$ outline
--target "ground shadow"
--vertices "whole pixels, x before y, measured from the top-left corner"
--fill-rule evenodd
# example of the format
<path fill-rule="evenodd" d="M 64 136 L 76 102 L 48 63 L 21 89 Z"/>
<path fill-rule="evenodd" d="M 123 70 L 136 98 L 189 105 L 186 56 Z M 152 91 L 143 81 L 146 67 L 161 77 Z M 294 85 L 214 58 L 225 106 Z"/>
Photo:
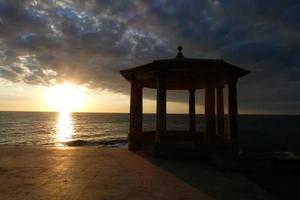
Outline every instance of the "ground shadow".
<path fill-rule="evenodd" d="M 232 200 L 237 199 L 273 199 L 270 194 L 266 192 L 251 181 L 247 177 L 243 176 L 239 173 L 229 172 L 224 172 L 218 169 L 208 161 L 195 161 L 187 160 L 183 161 L 175 160 L 169 160 L 155 159 L 152 154 L 148 149 L 147 151 L 140 151 L 136 153 L 143 158 L 175 176 L 179 179 L 199 190 L 206 193 L 210 196 L 215 199 L 228 199 Z"/>
<path fill-rule="evenodd" d="M 250 172 L 245 172 L 242 174 L 254 183 L 258 185 L 278 199 L 300 199 L 299 187 L 300 173 L 300 172 L 294 171 L 276 171 L 271 172 L 262 172 L 258 173 Z"/>

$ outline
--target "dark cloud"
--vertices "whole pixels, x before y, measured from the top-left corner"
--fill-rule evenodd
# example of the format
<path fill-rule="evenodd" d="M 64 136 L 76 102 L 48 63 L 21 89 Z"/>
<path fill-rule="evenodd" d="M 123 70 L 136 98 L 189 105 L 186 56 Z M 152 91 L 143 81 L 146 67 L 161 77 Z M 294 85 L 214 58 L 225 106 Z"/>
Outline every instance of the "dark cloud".
<path fill-rule="evenodd" d="M 239 90 L 241 107 L 246 110 L 259 110 L 263 112 L 285 112 L 299 113 L 300 67 L 299 55 L 300 51 L 300 2 L 295 0 L 254 1 L 250 0 L 241 1 L 227 0 L 221 1 L 213 0 L 197 1 L 199 0 L 185 1 L 170 0 L 136 1 L 124 0 L 120 1 L 96 0 L 91 1 L 69 0 L 30 1 L 6 0 L 0 0 L 0 77 L 15 82 L 23 82 L 29 84 L 48 85 L 68 80 L 87 85 L 95 89 L 108 89 L 115 92 L 128 93 L 129 85 L 119 74 L 119 70 L 145 63 L 155 59 L 175 56 L 178 43 L 184 46 L 184 54 L 190 57 L 199 57 L 222 58 L 236 65 L 249 69 L 252 73 L 240 81 Z M 171 100 L 182 101 L 187 98 L 173 93 L 169 95 Z M 150 93 L 146 93 L 148 98 L 154 98 Z"/>

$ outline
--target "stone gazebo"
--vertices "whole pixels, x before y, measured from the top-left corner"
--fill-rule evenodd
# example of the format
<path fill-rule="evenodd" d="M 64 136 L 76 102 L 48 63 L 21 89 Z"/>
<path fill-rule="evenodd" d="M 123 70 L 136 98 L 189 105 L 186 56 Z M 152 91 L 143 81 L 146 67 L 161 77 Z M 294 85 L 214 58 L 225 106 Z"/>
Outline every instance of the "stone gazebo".
<path fill-rule="evenodd" d="M 236 85 L 239 78 L 248 74 L 250 72 L 228 63 L 223 60 L 211 59 L 203 59 L 185 58 L 182 53 L 182 47 L 179 46 L 176 58 L 170 59 L 154 60 L 153 62 L 119 72 L 131 83 L 130 117 L 129 144 L 129 150 L 134 151 L 142 147 L 146 141 L 153 140 L 155 145 L 155 152 L 160 151 L 160 149 L 175 148 L 183 144 L 186 146 L 200 146 L 209 149 L 226 144 L 237 144 L 238 136 L 238 122 L 237 89 Z M 166 131 L 166 90 L 187 90 L 189 93 L 189 131 Z M 143 92 L 143 88 L 148 88 L 157 89 L 157 96 L 156 131 L 152 132 L 143 132 L 142 124 L 142 117 L 143 113 L 142 108 Z M 205 89 L 205 133 L 196 131 L 195 96 L 196 89 Z M 224 129 L 224 105 L 223 88 L 228 84 L 228 135 Z"/>

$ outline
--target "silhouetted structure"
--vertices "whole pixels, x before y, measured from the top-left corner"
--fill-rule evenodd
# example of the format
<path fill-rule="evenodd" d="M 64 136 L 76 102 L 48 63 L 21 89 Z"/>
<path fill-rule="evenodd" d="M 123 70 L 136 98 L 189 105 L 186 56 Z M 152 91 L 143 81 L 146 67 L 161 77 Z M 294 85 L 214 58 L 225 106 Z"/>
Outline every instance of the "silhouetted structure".
<path fill-rule="evenodd" d="M 120 72 L 131 84 L 130 120 L 129 143 L 129 150 L 134 151 L 138 149 L 143 145 L 145 141 L 154 140 L 155 144 L 155 150 L 158 154 L 163 150 L 167 148 L 173 150 L 181 146 L 188 146 L 193 147 L 198 146 L 201 150 L 205 149 L 209 150 L 223 146 L 230 146 L 237 150 L 238 130 L 238 124 L 237 119 L 238 115 L 237 98 L 237 91 L 236 87 L 237 81 L 240 77 L 247 75 L 249 71 L 240 68 L 228 63 L 223 60 L 211 59 L 199 59 L 185 58 L 182 53 L 182 47 L 179 46 L 176 58 L 170 59 L 156 60 L 150 63 L 126 70 Z M 166 90 L 189 90 L 189 131 L 166 131 Z M 143 88 L 152 88 L 157 89 L 157 105 L 156 132 L 143 132 L 142 127 L 142 110 Z M 205 123 L 206 131 L 203 133 L 196 131 L 195 124 L 195 91 L 198 89 L 205 89 Z M 224 127 L 224 108 L 223 89 L 226 84 L 228 85 L 228 97 L 229 135 L 225 134 Z"/>

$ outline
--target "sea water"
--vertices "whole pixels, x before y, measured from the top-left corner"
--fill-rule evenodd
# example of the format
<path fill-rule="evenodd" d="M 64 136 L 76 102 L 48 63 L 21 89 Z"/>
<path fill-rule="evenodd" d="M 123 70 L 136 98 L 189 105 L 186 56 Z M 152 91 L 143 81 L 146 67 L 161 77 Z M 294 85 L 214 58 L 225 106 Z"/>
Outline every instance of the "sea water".
<path fill-rule="evenodd" d="M 69 146 L 90 146 L 94 145 L 105 146 L 126 146 L 129 126 L 129 114 L 107 113 L 66 113 L 44 112 L 0 112 L 0 144 L 5 145 L 11 144 L 14 145 L 34 145 Z M 240 145 L 244 150 L 260 150 L 299 151 L 300 149 L 300 116 L 294 115 L 239 115 L 239 129 L 240 133 L 239 137 Z M 167 126 L 168 130 L 188 130 L 188 115 L 184 114 L 168 114 L 167 119 Z M 143 114 L 143 129 L 147 131 L 155 130 L 155 114 Z M 205 131 L 205 123 L 203 115 L 197 115 L 196 120 L 197 130 L 201 131 Z M 227 124 L 227 116 L 225 116 L 225 124 Z M 225 126 L 226 131 L 229 126 Z"/>

